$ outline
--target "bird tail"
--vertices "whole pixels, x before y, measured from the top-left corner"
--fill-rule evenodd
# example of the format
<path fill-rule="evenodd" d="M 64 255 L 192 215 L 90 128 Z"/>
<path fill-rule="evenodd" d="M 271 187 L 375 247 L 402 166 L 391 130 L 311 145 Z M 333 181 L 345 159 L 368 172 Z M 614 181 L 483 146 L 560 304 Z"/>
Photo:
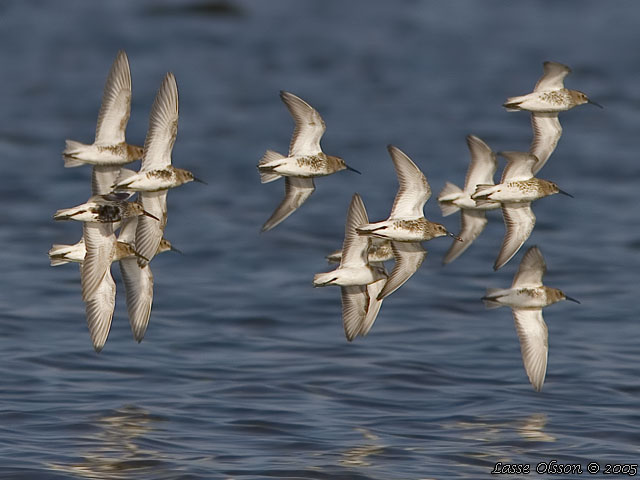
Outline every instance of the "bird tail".
<path fill-rule="evenodd" d="M 443 216 L 447 216 L 455 213 L 461 209 L 452 203 L 451 203 L 462 195 L 463 191 L 457 186 L 447 181 L 443 189 L 438 196 L 438 200 Z"/>
<path fill-rule="evenodd" d="M 268 183 L 276 180 L 282 177 L 281 175 L 272 171 L 273 167 L 268 165 L 270 162 L 280 160 L 286 158 L 286 157 L 277 152 L 271 150 L 267 150 L 259 162 L 258 168 L 260 173 L 261 183 Z"/>
<path fill-rule="evenodd" d="M 478 184 L 476 187 L 475 193 L 470 197 L 476 201 L 476 205 L 480 206 L 491 203 L 496 203 L 488 198 L 494 192 L 490 191 L 496 186 L 491 184 Z"/>
<path fill-rule="evenodd" d="M 497 300 L 501 295 L 502 289 L 494 288 L 488 288 L 486 294 L 482 299 L 487 309 L 493 309 L 502 306 Z"/>
<path fill-rule="evenodd" d="M 314 287 L 319 287 L 326 286 L 330 284 L 337 279 L 335 272 L 331 271 L 333 272 L 319 273 L 314 275 L 313 283 Z"/>
<path fill-rule="evenodd" d="M 82 165 L 86 163 L 74 157 L 82 152 L 86 146 L 86 145 L 76 141 L 67 139 L 65 142 L 65 149 L 63 150 L 64 168 L 70 168 L 77 167 Z"/>
<path fill-rule="evenodd" d="M 507 109 L 507 111 L 517 111 L 521 110 L 520 105 L 521 104 L 523 100 L 521 96 L 516 96 L 518 97 L 511 97 L 507 99 L 503 105 L 503 107 Z"/>

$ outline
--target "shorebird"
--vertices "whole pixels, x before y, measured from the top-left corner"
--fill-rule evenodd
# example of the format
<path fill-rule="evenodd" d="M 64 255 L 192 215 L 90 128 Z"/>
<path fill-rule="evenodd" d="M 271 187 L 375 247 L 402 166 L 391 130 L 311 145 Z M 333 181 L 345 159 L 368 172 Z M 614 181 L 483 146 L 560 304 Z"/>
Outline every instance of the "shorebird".
<path fill-rule="evenodd" d="M 438 197 L 438 201 L 444 217 L 461 210 L 461 229 L 458 236 L 464 241 L 453 241 L 443 260 L 444 264 L 450 263 L 457 258 L 468 248 L 484 229 L 487 223 L 485 211 L 501 208 L 499 202 L 487 202 L 480 206 L 470 197 L 475 192 L 477 184 L 491 185 L 495 182 L 493 178 L 497 167 L 496 155 L 484 141 L 474 135 L 467 135 L 466 140 L 471 156 L 470 164 L 465 179 L 464 190 L 447 181 L 445 186 Z"/>
<path fill-rule="evenodd" d="M 142 158 L 143 147 L 127 144 L 125 140 L 125 131 L 130 115 L 131 95 L 132 91 L 130 69 L 127 54 L 123 51 L 119 51 L 109 72 L 104 88 L 101 107 L 98 116 L 94 143 L 89 145 L 72 140 L 66 140 L 63 155 L 65 167 L 75 167 L 85 164 L 93 164 L 93 177 L 110 187 L 117 176 L 120 166 Z M 107 190 L 93 190 L 93 194 L 108 194 L 111 188 Z"/>
<path fill-rule="evenodd" d="M 550 113 L 555 113 L 568 110 L 579 105 L 590 103 L 602 108 L 602 106 L 592 101 L 582 92 L 575 90 L 571 90 L 564 88 L 563 81 L 567 74 L 571 72 L 570 68 L 565 65 L 554 62 L 544 62 L 544 74 L 537 83 L 533 92 L 525 95 L 508 98 L 503 105 L 508 111 L 525 110 L 533 112 Z"/>
<path fill-rule="evenodd" d="M 313 281 L 314 287 L 321 287 L 331 285 L 341 286 L 343 318 L 343 324 L 347 340 L 351 341 L 358 335 L 366 335 L 373 324 L 380 308 L 381 301 L 377 297 L 382 285 L 386 282 L 387 275 L 382 264 L 374 266 L 369 264 L 367 256 L 370 242 L 368 238 L 358 235 L 356 231 L 357 226 L 368 222 L 367 213 L 361 198 L 358 194 L 354 194 L 347 215 L 341 261 L 339 267 L 329 272 L 316 274 Z"/>
<path fill-rule="evenodd" d="M 560 290 L 542 285 L 542 279 L 546 271 L 545 261 L 537 246 L 533 246 L 525 253 L 510 289 L 488 289 L 486 295 L 482 298 L 487 308 L 496 308 L 502 306 L 507 306 L 511 307 L 520 344 L 524 366 L 530 382 L 536 391 L 540 391 L 543 385 L 547 368 L 548 346 L 548 331 L 542 315 L 542 308 L 562 300 L 569 300 L 580 304 L 577 300 L 566 295 Z"/>
<path fill-rule="evenodd" d="M 538 160 L 533 154 L 522 152 L 500 152 L 499 155 L 503 156 L 508 162 L 503 172 L 500 185 L 477 185 L 475 193 L 471 197 L 480 208 L 488 202 L 501 202 L 506 232 L 502 246 L 494 265 L 494 270 L 499 269 L 511 259 L 529 237 L 534 227 L 536 218 L 531 209 L 531 202 L 550 195 L 558 193 L 571 196 L 559 188 L 555 183 L 534 177 L 533 170 Z"/>
<path fill-rule="evenodd" d="M 151 222 L 141 218 L 138 222 L 135 238 L 136 249 L 140 255 L 137 262 L 142 268 L 153 258 L 163 235 L 167 220 L 167 208 L 166 204 L 167 190 L 191 181 L 200 181 L 189 171 L 173 167 L 171 163 L 171 154 L 177 136 L 178 116 L 178 92 L 175 76 L 171 73 L 167 73 L 155 98 L 152 108 L 140 171 L 133 175 L 127 174 L 117 179 L 113 190 L 139 191 L 139 200 L 145 210 L 159 218 L 160 222 Z"/>
<path fill-rule="evenodd" d="M 126 201 L 130 196 L 130 194 L 124 193 L 114 193 L 106 195 L 95 195 L 90 197 L 88 201 L 80 205 L 70 208 L 57 210 L 53 217 L 56 220 L 74 220 L 84 222 L 112 223 L 118 222 L 125 218 L 142 215 L 150 218 L 157 222 L 160 219 L 146 210 L 139 203 Z"/>
<path fill-rule="evenodd" d="M 51 266 L 57 266 L 70 263 L 83 263 L 86 253 L 84 238 L 82 238 L 75 244 L 53 244 L 48 253 Z M 116 250 L 114 256 L 113 261 L 118 261 L 123 258 L 128 257 L 138 257 L 137 253 L 131 244 L 123 242 L 119 235 L 116 245 Z M 166 251 L 180 251 L 164 238 L 160 242 L 156 255 Z M 137 222 L 137 217 L 131 217 L 131 220 L 136 219 Z"/>
<path fill-rule="evenodd" d="M 326 129 L 325 123 L 319 113 L 305 101 L 293 94 L 285 91 L 280 91 L 280 97 L 289 111 L 295 122 L 295 126 L 287 157 L 271 150 L 267 150 L 258 165 L 261 183 L 268 183 L 285 176 L 285 197 L 271 216 L 262 227 L 263 232 L 270 230 L 283 221 L 304 203 L 315 190 L 314 177 L 325 176 L 345 169 L 360 173 L 346 164 L 342 158 L 325 154 L 321 149 L 320 140 Z"/>
<path fill-rule="evenodd" d="M 422 247 L 420 242 L 447 235 L 460 240 L 442 225 L 428 220 L 424 216 L 423 209 L 425 204 L 431 195 L 431 189 L 424 175 L 411 159 L 403 152 L 395 146 L 389 145 L 388 150 L 392 159 L 399 181 L 399 186 L 390 215 L 387 220 L 379 222 L 362 224 L 355 229 L 360 234 L 390 240 L 395 260 L 395 265 L 389 278 L 378 296 L 379 301 L 391 294 L 408 280 L 420 266 L 426 255 L 426 251 Z"/>
<path fill-rule="evenodd" d="M 80 241 L 73 245 L 54 244 L 49 252 L 52 267 L 72 262 L 81 264 L 81 273 L 87 285 L 89 277 L 97 284 L 94 290 L 90 289 L 85 299 L 87 319 L 94 347 L 99 352 L 104 345 L 110 328 L 115 302 L 115 288 L 112 283 L 110 268 L 105 266 L 111 254 L 111 237 L 101 231 L 99 226 L 89 224 L 85 230 L 91 247 L 95 252 L 89 266 L 84 271 L 83 266 L 87 252 L 84 235 Z M 135 341 L 140 342 L 144 336 L 148 323 L 153 295 L 153 276 L 148 265 L 142 268 L 137 265 L 138 254 L 135 250 L 133 244 L 138 217 L 130 217 L 124 220 L 110 262 L 118 261 L 124 282 L 130 324 Z M 157 253 L 161 253 L 169 250 L 178 251 L 169 241 L 163 238 L 159 245 Z M 101 280 L 96 280 L 100 273 L 92 274 L 93 271 L 100 272 L 104 267 L 105 271 Z"/>
<path fill-rule="evenodd" d="M 602 106 L 590 100 L 584 93 L 574 90 L 569 90 L 564 87 L 564 78 L 572 71 L 569 67 L 559 63 L 547 61 L 543 65 L 543 74 L 536 84 L 532 93 L 523 96 L 508 98 L 504 105 L 507 111 L 527 110 L 531 112 L 531 120 L 533 132 L 533 140 L 529 151 L 537 157 L 539 161 L 534 170 L 534 175 L 544 166 L 555 149 L 562 134 L 562 128 L 558 117 L 558 113 L 585 103 L 590 103 L 602 108 Z"/>

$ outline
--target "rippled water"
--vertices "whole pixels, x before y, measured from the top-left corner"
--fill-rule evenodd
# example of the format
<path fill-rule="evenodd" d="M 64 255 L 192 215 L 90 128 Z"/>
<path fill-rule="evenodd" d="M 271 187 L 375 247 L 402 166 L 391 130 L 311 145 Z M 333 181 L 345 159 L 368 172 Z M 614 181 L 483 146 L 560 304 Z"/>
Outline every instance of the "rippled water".
<path fill-rule="evenodd" d="M 267 478 L 370 479 L 485 478 L 497 462 L 586 464 L 590 461 L 637 463 L 640 453 L 638 292 L 640 261 L 638 128 L 640 60 L 639 4 L 632 2 L 364 1 L 80 2 L 5 2 L 0 5 L 1 108 L 0 153 L 3 163 L 0 251 L 0 476 L 4 479 L 249 479 Z M 504 232 L 500 216 L 493 211 L 487 230 L 460 259 L 445 268 L 440 265 L 449 240 L 430 241 L 427 262 L 402 289 L 386 300 L 370 335 L 349 345 L 343 337 L 338 289 L 312 289 L 312 273 L 328 269 L 323 256 L 341 245 L 346 208 L 353 192 L 361 192 L 372 220 L 385 219 L 398 184 L 384 146 L 396 143 L 422 167 L 436 193 L 449 180 L 461 185 L 469 161 L 464 136 L 474 132 L 497 150 L 527 149 L 531 135 L 528 114 L 506 113 L 500 106 L 506 97 L 527 92 L 539 77 L 545 59 L 572 65 L 566 86 L 583 90 L 607 108 L 580 107 L 561 116 L 565 134 L 541 176 L 555 181 L 576 199 L 556 196 L 536 202 L 537 227 L 527 245 L 539 244 L 550 267 L 545 282 L 581 300 L 581 306 L 565 302 L 544 310 L 550 333 L 549 369 L 543 392 L 533 392 L 524 372 L 509 309 L 485 311 L 480 299 L 486 287 L 509 286 L 521 254 L 496 274 L 491 268 Z M 52 243 L 76 241 L 80 226 L 52 222 L 53 211 L 83 202 L 89 194 L 89 169 L 64 169 L 60 155 L 65 138 L 91 141 L 105 76 L 118 48 L 130 55 L 134 95 L 128 140 L 143 143 L 151 103 L 165 71 L 174 71 L 180 88 L 180 123 L 173 163 L 192 170 L 210 185 L 190 184 L 170 192 L 167 236 L 185 255 L 161 255 L 154 260 L 155 300 L 148 333 L 140 345 L 132 341 L 121 292 L 109 341 L 100 355 L 90 348 L 76 266 L 49 268 L 46 252 Z M 300 95 L 320 110 L 328 126 L 322 146 L 364 173 L 360 176 L 345 172 L 317 181 L 318 190 L 306 205 L 271 233 L 257 233 L 282 196 L 282 182 L 260 185 L 255 166 L 265 149 L 287 150 L 293 122 L 277 96 L 282 88 Z M 441 218 L 435 200 L 425 207 L 428 218 Z M 441 220 L 457 232 L 457 217 Z"/>

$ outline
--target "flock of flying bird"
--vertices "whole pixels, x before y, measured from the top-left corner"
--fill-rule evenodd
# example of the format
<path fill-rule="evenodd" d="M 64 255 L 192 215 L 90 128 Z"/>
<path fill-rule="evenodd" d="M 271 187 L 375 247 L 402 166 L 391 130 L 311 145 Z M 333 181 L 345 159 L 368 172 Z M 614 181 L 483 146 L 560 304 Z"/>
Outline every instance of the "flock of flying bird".
<path fill-rule="evenodd" d="M 83 204 L 70 208 L 58 210 L 54 215 L 54 220 L 75 220 L 83 223 L 83 237 L 74 245 L 54 244 L 49 252 L 51 266 L 74 262 L 80 264 L 82 297 L 86 305 L 86 316 L 94 349 L 99 352 L 106 342 L 110 329 L 115 306 L 116 288 L 111 272 L 111 263 L 118 260 L 124 283 L 128 313 L 133 336 L 139 343 L 144 336 L 148 325 L 153 297 L 153 277 L 149 264 L 155 254 L 175 249 L 163 236 L 167 220 L 167 193 L 169 189 L 197 179 L 188 171 L 171 166 L 171 153 L 177 135 L 178 115 L 178 89 L 173 74 L 167 73 L 157 94 L 152 109 L 144 147 L 126 144 L 125 131 L 130 116 L 131 94 L 131 77 L 128 59 L 124 51 L 119 51 L 111 68 L 105 86 L 97 123 L 95 141 L 89 145 L 67 139 L 63 155 L 65 167 L 75 167 L 86 164 L 92 165 L 91 197 Z M 141 159 L 139 173 L 122 166 Z M 136 201 L 130 201 L 135 193 L 139 194 Z"/>
<path fill-rule="evenodd" d="M 571 70 L 566 65 L 545 61 L 543 74 L 530 94 L 508 98 L 503 106 L 509 111 L 531 111 L 533 139 L 529 152 L 504 151 L 498 154 L 507 160 L 500 182 L 495 185 L 493 179 L 497 166 L 496 154 L 478 136 L 467 136 L 471 159 L 463 190 L 448 181 L 438 197 L 443 216 L 461 211 L 461 232 L 456 236 L 440 224 L 426 220 L 423 209 L 432 192 L 423 173 L 409 157 L 397 147 L 390 145 L 388 149 L 399 181 L 399 188 L 388 219 L 370 224 L 361 196 L 354 194 L 347 213 L 343 248 L 327 256 L 328 262 L 339 262 L 339 266 L 330 272 L 315 274 L 313 284 L 317 287 L 333 285 L 341 287 L 343 323 L 346 338 L 350 341 L 369 332 L 380 310 L 382 300 L 402 286 L 420 267 L 427 253 L 420 243 L 440 236 L 451 236 L 455 240 L 442 261 L 446 264 L 458 258 L 482 232 L 488 222 L 485 214 L 487 210 L 501 209 L 507 230 L 493 270 L 501 268 L 515 255 L 531 234 L 536 221 L 530 202 L 557 193 L 568 195 L 553 182 L 535 177 L 555 149 L 562 133 L 558 113 L 589 102 L 602 108 L 583 93 L 564 88 L 564 79 Z M 324 154 L 319 142 L 327 127 L 316 110 L 297 96 L 284 91 L 280 95 L 296 124 L 287 156 L 268 150 L 258 164 L 261 182 L 266 183 L 285 177 L 285 197 L 263 226 L 262 231 L 270 230 L 288 217 L 308 199 L 315 189 L 313 178 L 328 175 L 346 169 L 356 171 L 338 157 Z M 543 285 L 542 280 L 546 267 L 541 251 L 535 245 L 525 253 L 511 287 L 506 289 L 489 289 L 482 299 L 488 308 L 507 306 L 512 308 L 525 370 L 535 390 L 541 391 L 546 373 L 548 350 L 548 334 L 541 308 L 565 299 L 578 302 L 561 291 Z M 392 259 L 395 263 L 389 275 L 383 262 Z"/>
<path fill-rule="evenodd" d="M 397 290 L 419 269 L 427 253 L 420 243 L 445 235 L 454 239 L 443 260 L 445 264 L 457 259 L 482 232 L 487 223 L 486 210 L 502 209 L 506 233 L 493 269 L 500 269 L 514 256 L 529 237 L 536 223 L 530 202 L 557 193 L 569 195 L 552 182 L 535 177 L 552 154 L 563 132 L 557 114 L 585 103 L 594 103 L 584 93 L 564 88 L 563 81 L 571 69 L 557 62 L 544 62 L 544 73 L 530 94 L 506 99 L 504 106 L 508 111 L 530 111 L 534 137 L 529 152 L 500 152 L 507 161 L 499 184 L 492 181 L 497 167 L 496 154 L 478 136 L 467 136 L 471 159 L 463 190 L 448 181 L 437 198 L 444 216 L 461 211 L 461 229 L 458 236 L 424 217 L 423 209 L 432 192 L 426 178 L 416 164 L 400 149 L 389 144 L 388 148 L 400 186 L 387 220 L 370 223 L 362 198 L 355 193 L 348 208 L 343 247 L 327 256 L 328 261 L 340 264 L 335 270 L 314 275 L 313 284 L 317 287 L 333 285 L 341 287 L 343 323 L 347 340 L 368 334 L 385 298 Z M 162 236 L 167 222 L 167 190 L 197 179 L 191 172 L 171 166 L 171 153 L 177 135 L 178 113 L 178 90 L 173 74 L 167 73 L 153 103 L 144 147 L 126 144 L 125 133 L 131 106 L 131 78 L 127 54 L 120 50 L 108 74 L 97 122 L 95 141 L 89 145 L 67 139 L 63 155 L 65 168 L 92 164 L 91 198 L 79 206 L 58 210 L 53 219 L 82 221 L 83 237 L 74 245 L 54 244 L 49 252 L 51 266 L 74 262 L 80 264 L 82 295 L 94 350 L 101 351 L 107 339 L 114 313 L 116 290 L 111 271 L 111 263 L 118 260 L 126 293 L 127 310 L 134 338 L 140 343 L 147 329 L 153 297 L 153 276 L 148 264 L 157 253 L 176 249 Z M 314 178 L 347 169 L 359 173 L 338 157 L 324 154 L 319 143 L 327 127 L 318 112 L 298 96 L 282 91 L 280 95 L 296 124 L 287 156 L 268 149 L 257 166 L 262 184 L 285 178 L 285 197 L 261 229 L 268 232 L 297 210 L 315 190 Z M 534 389 L 540 391 L 547 371 L 548 335 L 541 308 L 564 299 L 576 301 L 559 290 L 544 286 L 541 280 L 547 268 L 539 248 L 532 247 L 525 253 L 510 289 L 489 289 L 483 299 L 487 307 L 511 306 L 513 313 L 525 369 Z M 123 167 L 135 160 L 142 160 L 139 173 Z M 394 259 L 394 267 L 389 275 L 383 262 Z"/>

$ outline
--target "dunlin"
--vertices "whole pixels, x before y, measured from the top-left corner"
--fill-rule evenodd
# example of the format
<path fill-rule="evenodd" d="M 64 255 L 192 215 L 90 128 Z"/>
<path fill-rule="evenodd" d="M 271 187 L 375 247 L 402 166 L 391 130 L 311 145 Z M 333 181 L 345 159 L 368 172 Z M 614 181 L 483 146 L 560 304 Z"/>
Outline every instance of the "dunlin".
<path fill-rule="evenodd" d="M 128 59 L 125 51 L 119 51 L 110 70 L 104 89 L 101 106 L 98 117 L 94 144 L 88 145 L 72 140 L 66 140 L 63 155 L 66 167 L 75 167 L 85 164 L 93 164 L 93 176 L 101 179 L 102 184 L 109 186 L 104 189 L 96 189 L 94 184 L 93 195 L 106 194 L 111 191 L 110 187 L 118 174 L 119 166 L 141 159 L 143 151 L 143 147 L 127 144 L 125 140 L 125 131 L 130 116 L 131 94 L 131 77 Z"/>
<path fill-rule="evenodd" d="M 357 335 L 364 335 L 368 332 L 376 317 L 380 307 L 377 295 L 381 285 L 386 281 L 387 277 L 383 265 L 371 266 L 368 261 L 367 254 L 370 242 L 368 238 L 358 235 L 356 231 L 357 226 L 368 222 L 366 211 L 359 194 L 354 194 L 347 215 L 341 261 L 339 267 L 330 272 L 316 274 L 312 283 L 317 287 L 332 285 L 341 286 L 343 314 L 343 323 L 346 337 L 350 342 Z"/>
<path fill-rule="evenodd" d="M 87 291 L 85 301 L 88 322 L 94 347 L 97 351 L 101 350 L 108 335 L 114 307 L 115 289 L 107 263 L 111 254 L 110 224 L 102 225 L 89 223 L 85 225 L 83 238 L 75 245 L 53 245 L 49 253 L 52 266 L 73 262 L 81 264 L 81 274 Z M 118 261 L 124 282 L 130 324 L 134 338 L 140 342 L 144 336 L 148 324 L 153 294 L 153 276 L 148 265 L 142 268 L 137 265 L 138 254 L 133 245 L 138 217 L 130 217 L 124 220 L 111 257 L 111 262 Z M 177 251 L 168 240 L 163 238 L 156 253 L 161 253 L 170 250 Z M 87 250 L 85 244 L 85 236 L 89 239 L 90 251 L 86 269 L 84 267 Z M 97 280 L 103 268 L 102 280 Z"/>
<path fill-rule="evenodd" d="M 536 391 L 541 391 L 544 382 L 547 368 L 548 346 L 548 331 L 542 315 L 542 308 L 565 299 L 579 303 L 576 299 L 566 296 L 561 290 L 544 286 L 542 280 L 546 267 L 544 259 L 538 247 L 533 246 L 525 253 L 510 289 L 488 289 L 486 295 L 483 300 L 488 308 L 496 308 L 502 306 L 507 306 L 511 307 L 520 344 L 524 367 L 531 383 Z"/>
<path fill-rule="evenodd" d="M 70 263 L 83 263 L 86 253 L 84 238 L 81 238 L 79 242 L 71 245 L 67 244 L 53 244 L 48 253 L 51 266 L 57 266 Z M 116 248 L 113 261 L 118 261 L 124 258 L 131 258 L 139 256 L 131 244 L 123 242 L 119 236 L 116 244 Z M 178 251 L 169 241 L 163 238 L 160 243 L 156 254 L 171 250 Z M 137 220 L 137 217 L 132 217 L 126 220 Z"/>
<path fill-rule="evenodd" d="M 559 63 L 547 61 L 543 65 L 543 74 L 536 84 L 532 93 L 523 96 L 508 98 L 504 106 L 509 111 L 526 110 L 532 112 L 531 117 L 533 136 L 530 152 L 539 159 L 534 169 L 534 175 L 544 166 L 555 149 L 562 134 L 562 128 L 558 117 L 558 113 L 585 103 L 590 103 L 602 108 L 599 104 L 592 101 L 583 93 L 575 90 L 569 90 L 564 87 L 564 78 L 572 71 L 569 67 Z"/>
<path fill-rule="evenodd" d="M 511 259 L 529 237 L 535 225 L 535 216 L 531 209 L 531 202 L 553 194 L 560 193 L 570 196 L 567 192 L 560 190 L 556 183 L 533 177 L 533 169 L 538 161 L 534 154 L 522 152 L 501 152 L 500 155 L 509 160 L 503 172 L 500 185 L 477 185 L 476 191 L 471 197 L 481 206 L 488 202 L 498 202 L 502 203 L 502 209 L 506 231 L 502 246 L 494 265 L 494 270 L 499 269 Z"/>
<path fill-rule="evenodd" d="M 431 195 L 431 189 L 424 175 L 411 159 L 406 154 L 396 147 L 389 145 L 388 150 L 391 156 L 399 181 L 399 186 L 390 215 L 387 220 L 379 222 L 360 225 L 356 229 L 359 234 L 391 240 L 394 256 L 396 261 L 391 275 L 377 298 L 383 299 L 405 283 L 421 264 L 426 254 L 419 242 L 446 235 L 457 238 L 442 225 L 428 220 L 424 216 L 423 209 L 425 204 Z"/>
<path fill-rule="evenodd" d="M 484 229 L 487 223 L 485 211 L 501 208 L 499 202 L 487 202 L 480 206 L 470 197 L 475 191 L 478 184 L 492 185 L 494 182 L 493 178 L 497 167 L 496 155 L 484 141 L 474 135 L 467 135 L 466 140 L 470 152 L 471 160 L 466 176 L 463 190 L 448 181 L 438 197 L 438 201 L 444 217 L 461 210 L 461 230 L 458 236 L 464 241 L 461 242 L 454 240 L 443 260 L 444 264 L 450 263 L 457 258 L 468 248 Z"/>
<path fill-rule="evenodd" d="M 295 95 L 281 90 L 280 95 L 295 122 L 295 126 L 287 157 L 276 152 L 268 150 L 260 161 L 258 167 L 262 183 L 268 183 L 285 176 L 285 197 L 271 216 L 262 227 L 263 232 L 272 229 L 288 217 L 308 199 L 315 189 L 313 177 L 324 176 L 346 169 L 358 172 L 347 165 L 342 158 L 325 154 L 321 149 L 320 140 L 326 129 L 325 123 L 319 113 L 305 101 Z"/>
<path fill-rule="evenodd" d="M 503 105 L 508 111 L 525 110 L 533 112 L 548 113 L 555 113 L 568 110 L 579 105 L 590 103 L 602 108 L 600 105 L 592 101 L 582 92 L 575 90 L 571 90 L 564 88 L 563 80 L 571 71 L 569 67 L 555 62 L 544 62 L 544 75 L 540 78 L 535 87 L 533 92 L 525 95 L 508 98 Z"/>
<path fill-rule="evenodd" d="M 169 72 L 165 77 L 157 94 L 151 112 L 149 126 L 145 142 L 140 171 L 135 175 L 130 176 L 124 180 L 117 181 L 113 186 L 115 190 L 146 192 L 155 192 L 167 190 L 198 179 L 189 171 L 173 167 L 171 163 L 171 154 L 177 136 L 178 120 L 178 92 L 177 85 L 174 75 Z"/>
<path fill-rule="evenodd" d="M 141 256 L 137 261 L 142 268 L 153 258 L 163 235 L 167 220 L 167 208 L 166 204 L 167 190 L 191 181 L 196 180 L 191 172 L 173 167 L 171 163 L 171 154 L 177 136 L 178 116 L 178 91 L 175 78 L 172 73 L 167 73 L 156 96 L 151 112 L 140 172 L 119 178 L 114 186 L 114 190 L 138 191 L 140 201 L 144 209 L 159 218 L 160 222 L 150 222 L 145 219 L 138 220 L 135 242 L 136 249 Z"/>
<path fill-rule="evenodd" d="M 126 201 L 131 195 L 124 193 L 115 193 L 106 195 L 94 195 L 86 202 L 80 205 L 73 207 L 56 211 L 53 217 L 56 220 L 74 220 L 84 222 L 113 223 L 132 216 L 144 215 L 157 222 L 160 219 L 142 207 L 139 203 Z"/>

